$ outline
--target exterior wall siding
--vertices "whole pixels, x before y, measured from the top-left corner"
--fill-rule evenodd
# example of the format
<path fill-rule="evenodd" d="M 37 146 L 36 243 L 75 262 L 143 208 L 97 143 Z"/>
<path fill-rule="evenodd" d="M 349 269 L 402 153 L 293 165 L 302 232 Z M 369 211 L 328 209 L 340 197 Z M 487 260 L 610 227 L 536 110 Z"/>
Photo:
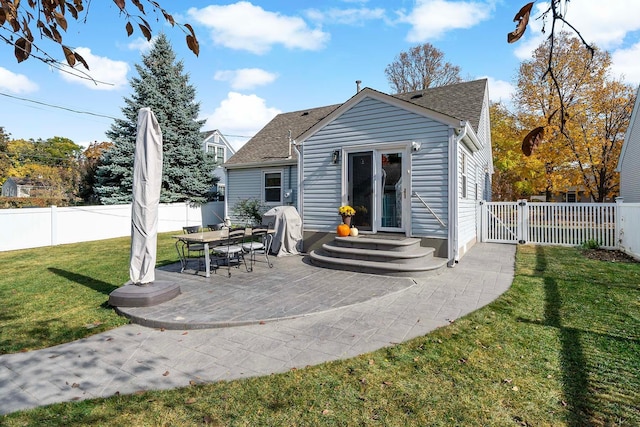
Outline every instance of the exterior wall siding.
<path fill-rule="evenodd" d="M 244 169 L 231 169 L 227 170 L 227 193 L 226 197 L 228 209 L 228 214 L 233 222 L 240 222 L 241 220 L 234 212 L 235 205 L 240 201 L 246 199 L 256 199 L 261 201 L 266 211 L 272 207 L 284 205 L 296 205 L 298 189 L 297 188 L 297 166 L 293 165 L 282 166 Z M 263 172 L 282 172 L 282 193 L 290 189 L 293 191 L 290 200 L 286 201 L 283 199 L 281 203 L 268 203 L 264 202 L 263 187 Z"/>
<path fill-rule="evenodd" d="M 305 141 L 303 150 L 304 166 L 303 189 L 304 207 L 303 218 L 306 231 L 333 232 L 340 219 L 336 212 L 342 201 L 342 170 L 345 159 L 341 157 L 338 164 L 331 164 L 331 153 L 335 150 L 362 145 L 374 148 L 377 144 L 390 144 L 394 143 L 410 145 L 411 141 L 423 143 L 420 151 L 411 153 L 412 171 L 412 190 L 418 193 L 430 206 L 433 211 L 446 223 L 448 217 L 447 184 L 447 156 L 448 126 L 416 114 L 370 98 L 365 98 Z M 447 229 L 441 226 L 417 198 L 412 198 L 411 234 L 417 236 L 447 238 Z"/>
<path fill-rule="evenodd" d="M 463 146 L 458 146 L 458 168 L 460 172 L 458 186 L 458 222 L 457 226 L 458 230 L 458 245 L 462 253 L 470 242 L 474 241 L 476 234 L 476 215 L 477 201 L 479 196 L 481 183 L 479 180 L 478 173 L 480 157 L 479 152 L 472 153 Z M 467 168 L 467 193 L 465 198 L 463 193 L 462 166 L 462 160 L 463 154 L 466 158 Z"/>
<path fill-rule="evenodd" d="M 640 203 L 640 119 L 638 119 L 640 111 L 636 111 L 634 115 L 634 120 L 630 125 L 630 129 L 627 136 L 625 156 L 623 158 L 620 170 L 620 194 L 624 199 L 624 203 Z"/>

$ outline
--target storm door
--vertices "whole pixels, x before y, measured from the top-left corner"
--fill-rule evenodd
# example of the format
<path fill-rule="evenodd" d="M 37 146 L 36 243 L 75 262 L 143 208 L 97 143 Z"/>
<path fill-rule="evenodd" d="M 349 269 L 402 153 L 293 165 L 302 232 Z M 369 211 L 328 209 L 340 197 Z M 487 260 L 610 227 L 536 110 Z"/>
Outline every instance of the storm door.
<path fill-rule="evenodd" d="M 402 149 L 376 150 L 348 153 L 347 172 L 346 176 L 348 183 L 347 190 L 348 202 L 357 212 L 351 223 L 362 231 L 373 231 L 401 232 L 405 230 L 404 219 L 404 213 L 408 204 L 406 185 L 408 181 L 406 161 L 406 150 Z"/>

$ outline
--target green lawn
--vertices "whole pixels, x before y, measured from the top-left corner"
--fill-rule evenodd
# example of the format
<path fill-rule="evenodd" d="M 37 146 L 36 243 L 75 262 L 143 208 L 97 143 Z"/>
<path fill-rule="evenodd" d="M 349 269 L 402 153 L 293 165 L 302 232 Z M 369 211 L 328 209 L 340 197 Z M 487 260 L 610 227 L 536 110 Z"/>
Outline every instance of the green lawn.
<path fill-rule="evenodd" d="M 117 315 L 107 303 L 109 294 L 129 280 L 130 237 L 6 252 L 0 252 L 0 263 L 2 270 L 0 277 L 0 354 L 11 353 L 47 347 L 71 341 L 128 323 L 127 319 Z M 157 261 L 160 265 L 179 261 L 171 236 L 179 232 L 159 234 Z"/>
<path fill-rule="evenodd" d="M 133 426 L 154 425 L 282 426 L 347 425 L 400 426 L 640 426 L 640 264 L 587 260 L 577 248 L 518 246 L 516 275 L 512 288 L 492 304 L 426 336 L 355 358 L 269 376 L 162 391 L 53 405 L 0 418 L 0 425 L 86 425 Z M 74 312 L 78 330 L 96 320 L 94 311 L 104 310 L 103 324 L 84 333 L 115 326 L 118 319 L 103 305 L 108 291 L 126 279 L 126 271 L 110 281 L 103 271 L 117 271 L 127 265 L 126 255 L 116 263 L 113 249 L 104 251 L 104 259 L 96 259 L 93 271 L 78 270 L 81 264 L 54 267 L 64 271 L 70 296 L 87 288 L 95 294 L 95 308 L 91 307 L 92 298 L 83 295 L 84 315 Z M 14 307 L 26 304 L 18 290 L 3 279 L 0 284 L 3 297 Z M 4 331 L 7 319 L 1 319 L 3 348 L 21 349 L 8 343 L 23 341 L 27 325 L 19 335 Z M 93 253 L 93 246 L 85 244 L 65 248 L 58 253 L 71 257 L 71 252 Z M 41 275 L 52 271 L 48 264 L 34 259 L 30 267 Z M 164 247 L 160 259 L 171 259 L 175 256 Z M 22 251 L 23 257 L 44 250 Z M 39 322 L 33 312 L 31 322 Z"/>

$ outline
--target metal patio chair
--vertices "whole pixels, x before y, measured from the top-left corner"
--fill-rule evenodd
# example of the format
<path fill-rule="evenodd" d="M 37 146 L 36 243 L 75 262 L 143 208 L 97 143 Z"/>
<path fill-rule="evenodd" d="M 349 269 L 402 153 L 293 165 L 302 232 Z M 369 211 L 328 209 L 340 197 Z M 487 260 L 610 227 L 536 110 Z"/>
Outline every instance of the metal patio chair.
<path fill-rule="evenodd" d="M 273 235 L 268 233 L 268 228 L 262 227 L 256 227 L 251 229 L 242 245 L 243 250 L 249 255 L 250 262 L 249 263 L 250 267 L 247 271 L 253 271 L 253 267 L 256 261 L 255 256 L 256 252 L 263 251 L 269 268 L 273 268 L 273 265 L 269 259 L 269 252 L 273 238 Z"/>
<path fill-rule="evenodd" d="M 231 277 L 231 267 L 232 263 L 236 263 L 238 269 L 242 260 L 248 272 L 249 270 L 246 263 L 242 246 L 245 238 L 246 229 L 237 229 L 229 231 L 225 241 L 211 250 L 216 258 L 216 273 L 219 266 L 219 260 L 225 260 L 228 271 L 228 276 Z"/>
<path fill-rule="evenodd" d="M 176 245 L 181 261 L 182 268 L 181 269 L 182 273 L 187 267 L 189 259 L 198 259 L 198 270 L 202 264 L 203 266 L 204 248 L 204 244 L 200 243 L 193 243 L 180 241 L 176 241 Z M 190 234 L 200 232 L 200 226 L 186 226 L 182 228 L 184 234 Z"/>

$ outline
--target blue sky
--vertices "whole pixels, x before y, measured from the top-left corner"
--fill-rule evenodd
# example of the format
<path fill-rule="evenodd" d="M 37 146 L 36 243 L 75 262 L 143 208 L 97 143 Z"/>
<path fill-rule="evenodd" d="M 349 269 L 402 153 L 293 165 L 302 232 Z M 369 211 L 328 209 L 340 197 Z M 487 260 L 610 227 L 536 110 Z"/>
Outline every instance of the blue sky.
<path fill-rule="evenodd" d="M 181 23 L 189 22 L 197 33 L 201 53 L 197 58 L 187 48 L 182 30 L 164 25 L 162 17 L 146 16 L 155 32 L 164 31 L 195 87 L 201 118 L 208 120 L 203 130 L 219 129 L 237 147 L 253 135 L 277 113 L 345 102 L 356 92 L 356 79 L 365 87 L 391 92 L 383 70 L 398 54 L 417 44 L 429 42 L 445 53 L 446 60 L 460 67 L 465 80 L 488 77 L 490 94 L 493 100 L 509 101 L 518 67 L 544 39 L 541 21 L 535 19 L 548 4 L 535 2 L 529 29 L 517 44 L 506 44 L 506 34 L 516 28 L 512 18 L 527 1 L 499 0 L 409 0 L 393 1 L 365 0 L 292 1 L 288 0 L 220 2 L 197 0 L 161 0 L 161 4 Z M 86 24 L 70 23 L 64 42 L 77 49 L 90 65 L 90 73 L 95 80 L 109 84 L 96 84 L 53 69 L 34 59 L 18 64 L 9 45 L 0 45 L 0 125 L 16 139 L 66 137 L 81 145 L 106 140 L 105 132 L 116 117 L 120 117 L 125 98 L 131 95 L 129 79 L 137 75 L 134 64 L 141 64 L 141 55 L 150 47 L 139 32 L 127 37 L 125 23 L 112 1 L 92 2 Z M 612 53 L 614 74 L 637 86 L 640 80 L 640 2 L 625 0 L 572 0 L 565 14 L 587 40 Z M 61 57 L 56 47 L 43 41 L 42 45 L 57 57 Z"/>

